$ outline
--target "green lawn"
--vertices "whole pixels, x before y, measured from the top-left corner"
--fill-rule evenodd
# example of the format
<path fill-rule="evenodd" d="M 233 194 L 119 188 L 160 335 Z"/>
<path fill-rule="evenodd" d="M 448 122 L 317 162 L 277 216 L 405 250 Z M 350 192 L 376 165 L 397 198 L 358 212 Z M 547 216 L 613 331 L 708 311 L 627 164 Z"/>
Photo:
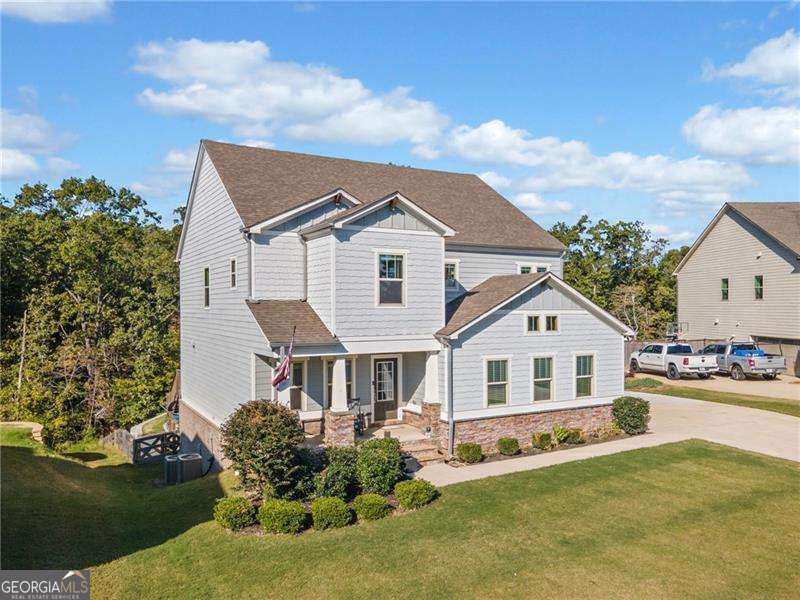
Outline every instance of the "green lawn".
<path fill-rule="evenodd" d="M 92 568 L 93 598 L 317 598 L 560 597 L 693 597 L 710 598 L 797 597 L 800 542 L 796 527 L 800 519 L 800 475 L 795 464 L 699 441 L 689 441 L 447 487 L 437 502 L 417 512 L 340 530 L 296 536 L 246 537 L 225 532 L 209 521 L 212 502 L 230 483 L 230 476 L 212 477 L 169 489 L 157 489 L 151 483 L 159 470 L 118 464 L 116 457 L 94 457 L 100 466 L 92 469 L 77 461 L 45 454 L 19 432 L 2 432 L 2 568 Z"/>
<path fill-rule="evenodd" d="M 163 432 L 163 427 L 166 422 L 168 417 L 167 413 L 163 413 L 156 418 L 145 425 L 142 429 L 142 434 L 150 434 L 159 433 Z"/>
<path fill-rule="evenodd" d="M 664 384 L 653 378 L 645 377 L 636 379 L 628 378 L 625 382 L 625 389 L 635 391 L 655 393 L 666 395 L 700 400 L 761 409 L 800 417 L 800 399 L 796 400 L 724 392 L 697 388 L 676 386 Z"/>

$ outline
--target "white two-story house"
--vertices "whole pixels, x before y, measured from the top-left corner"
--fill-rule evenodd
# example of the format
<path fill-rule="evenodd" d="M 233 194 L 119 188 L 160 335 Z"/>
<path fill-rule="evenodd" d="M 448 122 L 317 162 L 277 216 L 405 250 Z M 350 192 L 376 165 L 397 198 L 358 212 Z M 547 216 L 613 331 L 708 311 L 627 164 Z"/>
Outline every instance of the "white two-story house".
<path fill-rule="evenodd" d="M 272 399 L 294 408 L 309 433 L 323 432 L 326 443 L 353 443 L 353 411 L 360 410 L 371 424 L 402 421 L 420 429 L 446 451 L 461 441 L 476 441 L 491 449 L 499 437 L 510 434 L 529 444 L 531 433 L 559 424 L 593 430 L 608 426 L 611 400 L 623 393 L 623 338 L 633 332 L 561 281 L 563 245 L 476 176 L 315 156 L 203 141 L 198 153 L 177 260 L 180 266 L 181 358 L 181 430 L 185 446 L 220 455 L 219 427 L 238 405 L 253 399 Z M 290 380 L 275 390 L 271 385 L 272 369 L 295 334 Z"/>

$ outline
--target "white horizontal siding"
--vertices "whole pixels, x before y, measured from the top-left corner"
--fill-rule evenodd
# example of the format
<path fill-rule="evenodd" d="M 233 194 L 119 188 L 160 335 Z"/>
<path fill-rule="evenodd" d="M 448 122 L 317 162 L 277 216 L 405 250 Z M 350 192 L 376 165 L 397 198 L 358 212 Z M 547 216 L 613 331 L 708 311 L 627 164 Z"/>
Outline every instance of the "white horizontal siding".
<path fill-rule="evenodd" d="M 308 274 L 307 291 L 307 299 L 309 304 L 320 317 L 329 329 L 332 327 L 331 320 L 331 249 L 330 236 L 323 236 L 307 241 L 307 270 Z"/>
<path fill-rule="evenodd" d="M 302 299 L 304 295 L 304 256 L 303 241 L 297 233 L 269 231 L 264 233 L 253 235 L 255 268 L 255 282 L 254 297 L 266 299 Z"/>
<path fill-rule="evenodd" d="M 242 224 L 210 160 L 203 155 L 186 232 L 180 267 L 181 373 L 183 398 L 190 406 L 220 423 L 240 404 L 252 399 L 252 354 L 267 352 L 265 339 L 245 303 L 248 293 L 248 245 L 240 231 Z M 210 308 L 203 308 L 203 268 L 210 267 Z M 233 255 L 238 259 L 237 289 L 230 289 L 230 259 Z"/>
<path fill-rule="evenodd" d="M 678 321 L 688 323 L 688 329 L 684 332 L 687 339 L 741 337 L 756 335 L 800 339 L 800 261 L 784 248 L 736 213 L 726 212 L 678 272 Z M 755 275 L 764 275 L 764 300 L 754 300 L 754 279 Z M 729 301 L 721 300 L 721 278 L 729 278 Z"/>
<path fill-rule="evenodd" d="M 506 251 L 483 249 L 466 250 L 458 247 L 454 248 L 447 247 L 445 251 L 445 259 L 455 259 L 459 260 L 458 273 L 458 286 L 456 290 L 448 290 L 448 299 L 455 297 L 481 283 L 493 275 L 506 275 L 519 273 L 518 263 L 529 263 L 549 265 L 552 272 L 559 277 L 563 279 L 563 261 L 559 255 L 553 253 Z"/>
<path fill-rule="evenodd" d="M 525 310 L 500 310 L 461 335 L 453 344 L 453 395 L 455 412 L 484 409 L 484 356 L 510 356 L 511 386 L 510 405 L 521 406 L 532 404 L 531 354 L 555 354 L 553 370 L 555 374 L 554 401 L 574 400 L 574 353 L 579 352 L 595 352 L 595 392 L 592 397 L 604 398 L 623 394 L 623 351 L 622 336 L 586 310 L 559 314 L 560 332 L 553 335 L 525 335 L 524 330 Z M 535 305 L 531 297 L 523 297 L 521 304 L 529 307 Z"/>
<path fill-rule="evenodd" d="M 335 230 L 335 289 L 335 334 L 340 338 L 367 336 L 431 335 L 443 326 L 443 277 L 442 273 L 443 255 L 442 237 L 432 235 L 385 230 Z M 406 252 L 405 276 L 406 280 L 406 307 L 376 307 L 376 249 Z"/>

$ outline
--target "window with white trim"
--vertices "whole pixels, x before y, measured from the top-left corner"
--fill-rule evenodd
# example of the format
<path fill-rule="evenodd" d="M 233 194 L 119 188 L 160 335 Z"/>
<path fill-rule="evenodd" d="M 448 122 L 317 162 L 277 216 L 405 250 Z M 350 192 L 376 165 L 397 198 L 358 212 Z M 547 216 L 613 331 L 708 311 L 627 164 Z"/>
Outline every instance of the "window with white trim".
<path fill-rule="evenodd" d="M 553 357 L 533 357 L 533 401 L 547 401 L 552 400 L 553 362 Z"/>
<path fill-rule="evenodd" d="M 393 305 L 402 306 L 404 303 L 404 256 L 401 254 L 379 254 L 378 259 L 378 303 L 381 305 Z"/>
<path fill-rule="evenodd" d="M 539 315 L 526 315 L 526 331 L 529 333 L 537 333 L 541 330 L 540 327 L 540 323 L 541 319 Z"/>
<path fill-rule="evenodd" d="M 592 397 L 594 388 L 594 355 L 589 354 L 585 355 L 577 355 L 575 358 L 575 381 L 576 397 Z"/>
<path fill-rule="evenodd" d="M 456 289 L 458 286 L 458 261 L 445 261 L 444 266 L 444 277 L 446 289 Z"/>
<path fill-rule="evenodd" d="M 755 275 L 754 278 L 754 292 L 756 300 L 762 300 L 764 297 L 764 279 L 763 275 Z"/>
<path fill-rule="evenodd" d="M 556 315 L 547 315 L 545 318 L 545 331 L 550 332 L 557 332 L 559 329 L 559 317 Z"/>
<path fill-rule="evenodd" d="M 354 397 L 353 392 L 353 374 L 355 367 L 355 359 L 346 359 L 346 395 L 348 400 L 350 400 Z M 333 369 L 334 361 L 330 360 L 325 360 L 326 378 L 327 383 L 326 388 L 326 406 L 330 406 L 332 397 Z"/>
<path fill-rule="evenodd" d="M 533 272 L 533 265 L 527 264 L 519 264 L 518 266 L 519 270 L 519 274 L 529 274 Z"/>
<path fill-rule="evenodd" d="M 203 303 L 204 308 L 209 308 L 210 304 L 210 267 L 204 267 L 203 272 L 203 276 L 204 298 Z"/>
<path fill-rule="evenodd" d="M 508 360 L 504 359 L 492 359 L 486 361 L 486 392 L 487 406 L 491 406 L 504 405 L 508 403 Z"/>
<path fill-rule="evenodd" d="M 289 390 L 290 390 L 290 408 L 294 410 L 302 410 L 302 403 L 304 387 L 305 361 L 293 361 L 291 364 L 291 382 Z"/>
<path fill-rule="evenodd" d="M 235 256 L 230 259 L 230 288 L 234 290 L 237 286 L 237 260 Z"/>

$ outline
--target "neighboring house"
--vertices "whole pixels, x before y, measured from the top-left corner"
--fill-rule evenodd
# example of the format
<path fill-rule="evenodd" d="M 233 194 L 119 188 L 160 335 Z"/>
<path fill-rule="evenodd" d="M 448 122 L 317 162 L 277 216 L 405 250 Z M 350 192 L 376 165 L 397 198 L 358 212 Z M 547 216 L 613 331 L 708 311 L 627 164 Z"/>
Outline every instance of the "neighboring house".
<path fill-rule="evenodd" d="M 530 433 L 559 424 L 593 431 L 610 425 L 610 402 L 623 392 L 623 337 L 633 332 L 561 281 L 563 245 L 476 176 L 330 158 L 203 141 L 198 153 L 177 260 L 180 265 L 181 360 L 181 429 L 185 445 L 220 455 L 219 425 L 241 404 L 252 399 L 274 399 L 296 409 L 308 433 L 324 432 L 327 443 L 353 443 L 353 419 L 347 400 L 357 398 L 370 423 L 403 421 L 427 431 L 442 449 L 461 441 L 478 441 L 490 449 L 501 435 L 513 435 L 530 444 Z M 269 382 L 281 347 L 289 344 L 295 331 L 291 381 L 275 391 Z"/>
<path fill-rule="evenodd" d="M 726 203 L 705 229 L 675 270 L 678 288 L 678 317 L 682 338 L 691 340 L 736 338 L 743 339 L 751 337 L 767 350 L 785 354 L 789 373 L 800 374 L 798 351 L 800 347 L 800 202 L 775 203 Z"/>

